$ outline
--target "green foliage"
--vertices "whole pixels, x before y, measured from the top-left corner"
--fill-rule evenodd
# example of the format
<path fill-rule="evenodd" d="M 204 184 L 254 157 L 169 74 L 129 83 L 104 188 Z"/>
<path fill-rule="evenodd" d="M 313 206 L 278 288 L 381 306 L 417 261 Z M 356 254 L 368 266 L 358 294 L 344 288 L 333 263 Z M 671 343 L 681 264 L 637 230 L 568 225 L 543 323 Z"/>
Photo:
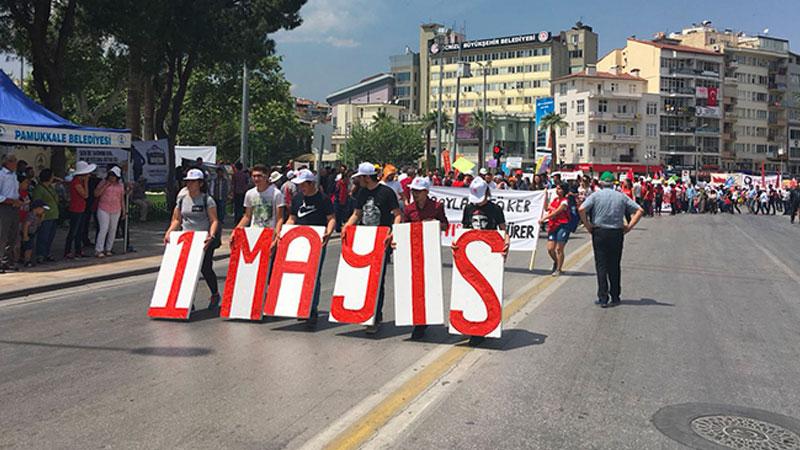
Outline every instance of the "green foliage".
<path fill-rule="evenodd" d="M 421 130 L 418 126 L 402 124 L 393 119 L 377 120 L 370 125 L 355 124 L 351 130 L 351 134 L 343 148 L 340 157 L 347 164 L 354 165 L 362 161 L 366 161 L 382 163 L 391 163 L 395 165 L 416 164 L 423 153 L 424 141 Z"/>
<path fill-rule="evenodd" d="M 543 130 L 558 128 L 563 128 L 568 126 L 568 122 L 566 122 L 558 113 L 552 112 L 544 116 L 541 121 L 539 128 Z"/>
<path fill-rule="evenodd" d="M 228 64 L 218 64 L 212 67 L 195 70 L 189 83 L 185 107 L 181 119 L 178 141 L 182 145 L 216 145 L 221 158 L 230 161 L 238 159 L 240 146 L 242 67 Z M 310 129 L 298 121 L 294 111 L 294 104 L 290 92 L 290 83 L 284 78 L 278 57 L 263 57 L 249 75 L 250 99 L 250 122 L 249 145 L 253 150 L 255 163 L 273 164 L 304 153 L 302 145 L 310 136 Z"/>

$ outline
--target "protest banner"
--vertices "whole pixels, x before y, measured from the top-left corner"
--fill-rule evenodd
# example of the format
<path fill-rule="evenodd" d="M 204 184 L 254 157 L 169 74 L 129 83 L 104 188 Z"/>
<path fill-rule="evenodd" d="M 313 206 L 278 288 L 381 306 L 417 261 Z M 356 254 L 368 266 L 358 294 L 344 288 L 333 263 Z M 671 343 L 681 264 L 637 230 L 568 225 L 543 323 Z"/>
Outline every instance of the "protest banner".
<path fill-rule="evenodd" d="M 127 173 L 128 160 L 129 154 L 128 150 L 117 148 L 76 148 L 76 160 L 86 162 L 97 166 L 95 172 L 98 177 L 105 178 L 107 172 L 107 168 L 111 165 L 117 165 L 122 169 L 123 173 Z"/>
<path fill-rule="evenodd" d="M 758 175 L 750 175 L 742 174 L 742 186 L 749 188 L 753 186 L 763 189 L 767 189 L 769 187 L 777 188 L 781 183 L 781 175 L 766 175 L 762 176 Z"/>
<path fill-rule="evenodd" d="M 261 320 L 265 293 L 270 255 L 270 249 L 273 233 L 272 229 L 256 227 L 234 228 L 231 244 L 230 261 L 224 288 L 220 314 L 222 318 L 230 319 Z"/>
<path fill-rule="evenodd" d="M 380 284 L 383 273 L 387 245 L 385 241 L 390 231 L 389 227 L 379 226 L 350 226 L 345 228 L 342 238 L 341 254 L 334 285 L 330 314 L 329 318 L 330 322 L 354 323 L 368 325 L 373 325 L 375 321 L 375 315 Z"/>
<path fill-rule="evenodd" d="M 536 247 L 540 228 L 538 222 L 544 207 L 545 191 L 523 191 L 495 189 L 491 191 L 492 200 L 503 209 L 508 232 L 511 238 L 511 251 L 533 251 Z M 452 244 L 453 238 L 462 226 L 463 211 L 468 203 L 468 197 L 469 190 L 465 188 L 431 187 L 430 192 L 432 198 L 443 203 L 446 216 L 451 224 L 442 236 L 442 245 L 448 247 Z"/>
<path fill-rule="evenodd" d="M 393 225 L 393 236 L 396 247 L 394 253 L 394 262 L 395 325 L 399 326 L 444 324 L 444 313 L 441 264 L 440 225 L 438 221 L 419 222 Z"/>
<path fill-rule="evenodd" d="M 148 188 L 154 188 L 163 187 L 166 185 L 169 168 L 167 162 L 168 141 L 164 139 L 152 141 L 137 141 L 133 142 L 133 150 L 132 155 L 134 180 L 138 181 L 145 180 Z"/>
<path fill-rule="evenodd" d="M 271 278 L 268 286 L 264 313 L 269 316 L 274 316 L 296 318 L 309 318 L 313 296 L 322 256 L 322 243 L 326 228 L 321 226 L 310 226 L 284 225 L 281 230 L 281 238 L 277 246 L 276 254 L 273 262 Z"/>
<path fill-rule="evenodd" d="M 166 247 L 149 307 L 148 316 L 152 318 L 179 319 L 188 319 L 190 314 L 205 249 L 204 244 L 208 233 L 195 231 L 170 232 L 169 242 Z"/>
<path fill-rule="evenodd" d="M 452 334 L 500 338 L 502 331 L 502 312 L 504 257 L 502 255 L 504 240 L 501 232 L 490 230 L 469 230 L 459 229 L 456 235 L 456 249 L 454 250 L 453 261 L 449 331 Z"/>

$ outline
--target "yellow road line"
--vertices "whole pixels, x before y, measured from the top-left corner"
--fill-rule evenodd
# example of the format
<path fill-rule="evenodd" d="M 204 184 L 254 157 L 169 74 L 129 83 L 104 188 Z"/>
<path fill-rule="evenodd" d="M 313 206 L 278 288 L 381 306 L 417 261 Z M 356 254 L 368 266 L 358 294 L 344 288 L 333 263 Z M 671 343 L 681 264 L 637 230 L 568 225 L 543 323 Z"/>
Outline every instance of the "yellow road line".
<path fill-rule="evenodd" d="M 343 431 L 324 447 L 327 449 L 336 450 L 355 449 L 360 447 L 392 419 L 396 414 L 404 409 L 415 399 L 463 359 L 467 354 L 476 348 L 460 345 L 452 348 L 422 370 L 389 395 L 376 406 L 365 414 L 355 423 Z M 506 321 L 559 278 L 549 276 L 507 304 L 503 312 L 503 320 Z M 564 265 L 565 269 L 569 269 L 583 259 L 591 249 L 591 242 L 583 245 L 570 256 Z"/>

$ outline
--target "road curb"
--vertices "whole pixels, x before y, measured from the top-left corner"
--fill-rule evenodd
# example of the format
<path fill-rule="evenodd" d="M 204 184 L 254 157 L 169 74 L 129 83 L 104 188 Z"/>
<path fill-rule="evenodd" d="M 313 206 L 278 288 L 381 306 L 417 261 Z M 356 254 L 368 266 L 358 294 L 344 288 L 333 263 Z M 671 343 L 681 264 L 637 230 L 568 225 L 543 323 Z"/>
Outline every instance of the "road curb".
<path fill-rule="evenodd" d="M 124 271 L 103 274 L 38 286 L 28 287 L 4 292 L 0 292 L 0 301 L 60 290 L 95 283 L 154 273 L 160 269 L 160 263 L 155 265 Z M 224 260 L 230 258 L 230 253 L 213 256 L 214 261 Z M 89 268 L 98 266 L 86 266 Z"/>

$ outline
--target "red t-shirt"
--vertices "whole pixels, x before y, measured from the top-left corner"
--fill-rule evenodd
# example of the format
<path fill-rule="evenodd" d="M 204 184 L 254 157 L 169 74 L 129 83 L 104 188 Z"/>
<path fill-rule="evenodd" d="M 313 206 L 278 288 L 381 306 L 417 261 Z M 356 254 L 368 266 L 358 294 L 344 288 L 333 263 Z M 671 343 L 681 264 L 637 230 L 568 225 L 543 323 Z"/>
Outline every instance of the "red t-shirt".
<path fill-rule="evenodd" d="M 69 184 L 70 201 L 69 204 L 69 211 L 75 213 L 80 213 L 85 212 L 86 208 L 86 199 L 79 194 L 77 190 L 77 186 L 81 184 L 81 178 L 75 177 Z"/>
<path fill-rule="evenodd" d="M 560 226 L 569 223 L 570 218 L 568 200 L 566 197 L 560 198 L 556 197 L 550 204 L 548 208 L 548 214 L 551 213 L 559 208 L 562 203 L 568 206 L 563 211 L 552 217 L 548 221 L 547 228 L 548 232 L 555 231 Z"/>
<path fill-rule="evenodd" d="M 465 185 L 463 181 L 459 181 L 457 180 L 452 182 L 452 187 L 464 187 L 464 185 Z"/>
<path fill-rule="evenodd" d="M 412 181 L 412 177 L 407 177 L 400 181 L 403 197 L 404 199 L 409 200 L 411 199 L 409 186 Z"/>

